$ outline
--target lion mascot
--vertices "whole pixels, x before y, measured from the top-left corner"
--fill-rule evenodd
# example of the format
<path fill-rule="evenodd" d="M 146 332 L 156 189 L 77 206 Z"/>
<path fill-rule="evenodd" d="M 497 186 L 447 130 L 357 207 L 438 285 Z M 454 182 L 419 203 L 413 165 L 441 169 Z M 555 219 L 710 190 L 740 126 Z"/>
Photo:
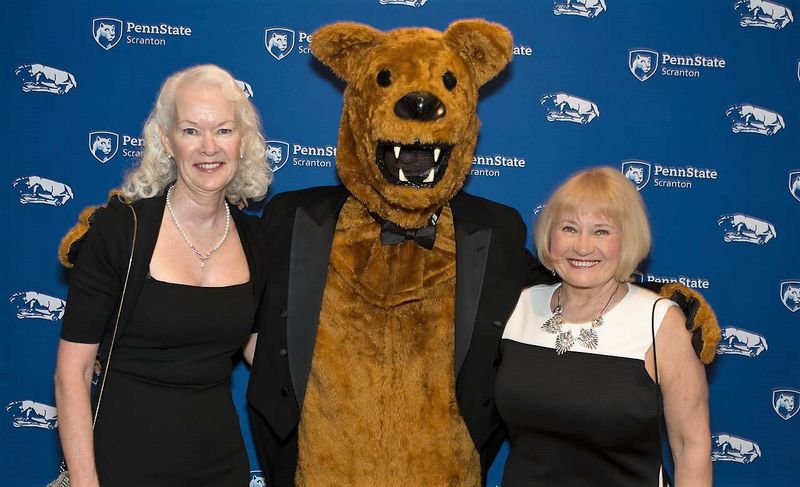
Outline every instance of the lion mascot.
<path fill-rule="evenodd" d="M 276 195 L 264 210 L 263 224 L 268 244 L 269 277 L 260 312 L 259 337 L 248 392 L 253 437 L 270 486 L 480 486 L 504 436 L 492 395 L 502 332 L 524 286 L 548 278 L 531 263 L 523 221 L 514 209 L 462 192 L 478 137 L 477 90 L 505 67 L 512 57 L 512 37 L 503 26 L 481 20 L 456 21 L 443 32 L 425 28 L 405 28 L 384 32 L 357 23 L 335 23 L 313 33 L 312 54 L 346 82 L 337 151 L 337 171 L 343 185 L 305 189 Z"/>

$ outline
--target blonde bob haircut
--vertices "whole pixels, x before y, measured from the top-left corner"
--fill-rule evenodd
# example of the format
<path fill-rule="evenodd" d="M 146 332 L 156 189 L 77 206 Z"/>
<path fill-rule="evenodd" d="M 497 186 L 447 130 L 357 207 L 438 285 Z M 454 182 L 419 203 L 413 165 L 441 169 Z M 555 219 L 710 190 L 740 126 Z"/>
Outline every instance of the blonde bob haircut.
<path fill-rule="evenodd" d="M 273 173 L 267 167 L 265 140 L 261 133 L 261 124 L 257 111 L 230 73 L 215 65 L 208 64 L 194 66 L 173 74 L 166 79 L 143 129 L 144 148 L 141 160 L 126 176 L 120 189 L 123 199 L 130 201 L 158 196 L 176 179 L 176 163 L 170 159 L 162 140 L 162 134 L 168 134 L 175 128 L 177 112 L 176 101 L 177 93 L 184 87 L 190 85 L 209 85 L 221 88 L 223 96 L 235 104 L 236 124 L 242 135 L 241 144 L 241 156 L 236 174 L 226 189 L 226 197 L 231 203 L 242 207 L 247 205 L 248 200 L 257 201 L 265 197 Z"/>
<path fill-rule="evenodd" d="M 550 253 L 550 238 L 552 233 L 564 218 L 589 213 L 595 213 L 611 221 L 618 230 L 621 238 L 621 252 L 618 266 L 614 274 L 615 279 L 621 282 L 629 280 L 636 268 L 649 252 L 651 244 L 651 232 L 643 200 L 633 184 L 617 170 L 609 167 L 599 167 L 584 170 L 574 175 L 556 189 L 537 218 L 534 229 L 534 240 L 539 259 L 545 267 L 552 271 L 555 263 Z"/>

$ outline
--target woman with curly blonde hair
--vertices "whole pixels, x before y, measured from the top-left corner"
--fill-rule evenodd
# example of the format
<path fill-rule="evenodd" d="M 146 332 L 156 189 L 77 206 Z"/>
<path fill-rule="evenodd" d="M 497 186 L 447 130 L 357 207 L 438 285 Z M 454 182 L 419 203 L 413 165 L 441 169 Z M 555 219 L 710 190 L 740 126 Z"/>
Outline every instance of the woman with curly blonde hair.
<path fill-rule="evenodd" d="M 118 195 L 89 218 L 91 225 L 68 249 L 72 270 L 56 368 L 56 392 L 62 447 L 73 486 L 247 485 L 249 465 L 231 395 L 230 380 L 233 358 L 243 348 L 245 359 L 251 361 L 256 338 L 253 326 L 265 279 L 261 237 L 256 218 L 240 211 L 250 201 L 264 198 L 271 178 L 257 112 L 230 74 L 215 65 L 200 65 L 172 74 L 165 82 L 144 128 L 145 151 L 139 165 L 127 175 Z M 99 350 L 103 368 L 94 399 L 90 395 L 94 365 Z"/>
<path fill-rule="evenodd" d="M 176 165 L 163 143 L 162 134 L 175 125 L 176 111 L 175 101 L 179 87 L 187 83 L 214 83 L 221 88 L 223 96 L 235 104 L 235 113 L 241 136 L 241 156 L 238 171 L 226 190 L 226 197 L 233 204 L 247 206 L 247 200 L 259 201 L 264 198 L 273 173 L 266 170 L 265 145 L 258 115 L 254 107 L 229 73 L 214 65 L 200 65 L 175 73 L 166 80 L 143 129 L 144 149 L 142 159 L 136 168 L 127 175 L 121 189 L 122 195 L 128 200 L 153 197 L 159 194 L 176 179 Z"/>

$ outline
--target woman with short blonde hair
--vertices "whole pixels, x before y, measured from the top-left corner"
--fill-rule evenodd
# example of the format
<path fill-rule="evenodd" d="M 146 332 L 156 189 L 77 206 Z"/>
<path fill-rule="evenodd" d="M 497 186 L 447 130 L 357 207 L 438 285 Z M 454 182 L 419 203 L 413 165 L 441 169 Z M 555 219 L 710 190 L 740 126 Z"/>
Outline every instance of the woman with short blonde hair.
<path fill-rule="evenodd" d="M 508 427 L 511 448 L 504 472 L 503 487 L 537 485 L 638 487 L 663 485 L 660 424 L 663 416 L 675 466 L 675 486 L 711 487 L 710 439 L 707 384 L 704 370 L 693 349 L 682 311 L 671 301 L 661 300 L 656 294 L 628 283 L 631 274 L 649 252 L 651 238 L 644 203 L 632 183 L 612 167 L 583 170 L 562 184 L 550 198 L 535 224 L 535 242 L 541 262 L 562 280 L 559 284 L 534 286 L 524 290 L 505 328 L 501 345 L 502 358 L 496 381 L 496 406 Z"/>

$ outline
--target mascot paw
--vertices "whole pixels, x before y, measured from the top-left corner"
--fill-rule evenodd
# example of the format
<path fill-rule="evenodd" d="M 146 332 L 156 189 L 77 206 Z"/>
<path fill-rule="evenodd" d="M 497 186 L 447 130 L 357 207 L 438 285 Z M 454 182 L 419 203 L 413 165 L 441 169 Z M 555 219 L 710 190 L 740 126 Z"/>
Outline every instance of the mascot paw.
<path fill-rule="evenodd" d="M 73 267 L 83 241 L 86 234 L 91 226 L 95 214 L 97 210 L 105 207 L 105 205 L 95 205 L 84 208 L 79 215 L 78 221 L 67 233 L 63 238 L 59 246 L 58 255 L 59 261 L 65 268 L 70 269 Z M 109 193 L 109 200 L 115 197 L 119 197 L 119 190 L 114 190 Z"/>
<path fill-rule="evenodd" d="M 703 364 L 708 364 L 712 362 L 716 354 L 716 348 L 721 336 L 717 319 L 712 308 L 701 294 L 681 284 L 675 283 L 663 284 L 657 292 L 663 297 L 669 298 L 680 306 L 686 317 L 686 329 L 692 332 L 692 346 Z"/>

